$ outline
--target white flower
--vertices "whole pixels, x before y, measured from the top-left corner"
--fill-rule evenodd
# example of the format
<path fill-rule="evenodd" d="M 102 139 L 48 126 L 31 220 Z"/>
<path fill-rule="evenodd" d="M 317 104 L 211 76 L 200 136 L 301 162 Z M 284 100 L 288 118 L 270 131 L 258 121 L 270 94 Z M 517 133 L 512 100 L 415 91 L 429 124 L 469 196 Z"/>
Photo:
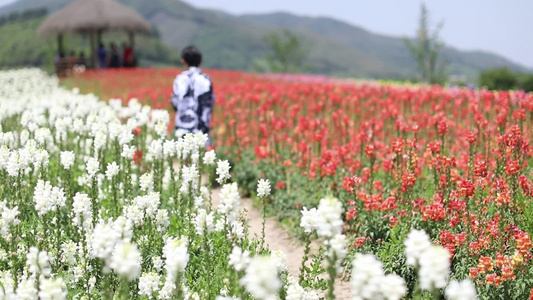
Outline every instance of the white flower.
<path fill-rule="evenodd" d="M 429 291 L 442 288 L 446 285 L 447 280 L 450 270 L 450 254 L 443 246 L 430 246 L 420 255 L 419 262 L 420 266 L 419 271 L 419 280 L 421 289 Z"/>
<path fill-rule="evenodd" d="M 284 252 L 280 250 L 276 250 L 271 252 L 271 257 L 270 255 L 271 263 L 274 264 L 277 268 L 279 273 L 281 273 L 285 271 L 287 271 L 286 260 L 286 256 Z"/>
<path fill-rule="evenodd" d="M 166 241 L 165 245 L 163 249 L 163 256 L 165 259 L 165 267 L 167 279 L 170 279 L 171 282 L 175 282 L 177 278 L 178 274 L 183 273 L 186 267 L 189 260 L 189 256 L 188 252 L 187 244 L 185 239 L 172 238 L 168 237 Z"/>
<path fill-rule="evenodd" d="M 50 275 L 51 271 L 50 264 L 50 258 L 47 251 L 40 251 L 35 247 L 31 247 L 28 252 L 26 256 L 27 261 L 26 262 L 29 268 L 28 269 L 31 274 L 42 274 L 46 276 Z"/>
<path fill-rule="evenodd" d="M 160 256 L 155 256 L 153 257 L 152 258 L 152 264 L 154 268 L 157 272 L 160 272 L 163 266 L 163 261 Z"/>
<path fill-rule="evenodd" d="M 261 198 L 269 196 L 270 194 L 271 189 L 269 180 L 267 179 L 260 179 L 258 180 L 257 191 L 257 196 Z"/>
<path fill-rule="evenodd" d="M 64 283 L 62 277 L 51 279 L 44 279 L 40 281 L 39 289 L 40 289 L 38 294 L 40 299 L 45 300 L 61 300 L 67 298 L 67 291 Z"/>
<path fill-rule="evenodd" d="M 239 247 L 235 246 L 232 250 L 231 254 L 229 256 L 229 265 L 233 266 L 236 271 L 241 271 L 245 269 L 251 261 L 250 257 L 250 253 L 248 250 L 244 251 Z"/>
<path fill-rule="evenodd" d="M 452 280 L 449 284 L 445 291 L 446 298 L 449 300 L 474 300 L 478 299 L 476 289 L 474 283 L 470 279 L 466 279 L 461 281 Z"/>
<path fill-rule="evenodd" d="M 164 233 L 170 224 L 169 215 L 167 210 L 165 209 L 159 209 L 157 212 L 155 220 L 155 223 L 158 231 L 162 233 Z"/>
<path fill-rule="evenodd" d="M 112 178 L 118 174 L 120 169 L 119 165 L 115 162 L 111 162 L 113 163 L 108 163 L 107 167 L 106 172 L 105 174 L 108 180 L 112 180 Z"/>
<path fill-rule="evenodd" d="M 223 184 L 225 181 L 231 177 L 229 173 L 229 171 L 231 167 L 228 161 L 227 160 L 221 161 L 223 160 L 219 160 L 217 164 L 216 173 L 218 176 L 219 177 L 215 180 L 220 184 Z"/>
<path fill-rule="evenodd" d="M 407 264 L 413 266 L 418 266 L 420 257 L 423 252 L 431 246 L 431 243 L 429 237 L 425 231 L 421 230 L 412 229 L 404 242 L 405 248 L 405 252 L 407 259 Z"/>
<path fill-rule="evenodd" d="M 319 237 L 332 237 L 338 234 L 341 234 L 342 230 L 343 222 L 341 217 L 342 211 L 342 205 L 338 199 L 331 197 L 325 197 L 327 198 L 321 199 L 317 211 L 317 233 Z"/>
<path fill-rule="evenodd" d="M 78 250 L 78 247 L 76 243 L 72 241 L 66 241 L 68 242 L 64 242 L 61 246 L 61 261 L 70 265 L 73 266 L 76 264 L 76 254 Z"/>
<path fill-rule="evenodd" d="M 319 298 L 315 291 L 310 290 L 306 290 L 302 287 L 299 284 L 293 277 L 289 275 L 287 280 L 288 282 L 287 287 L 287 291 L 286 300 L 319 300 Z"/>
<path fill-rule="evenodd" d="M 325 241 L 325 245 L 327 246 L 327 256 L 331 259 L 335 261 L 335 266 L 339 271 L 340 267 L 340 262 L 345 258 L 347 253 L 346 246 L 347 241 L 345 235 L 338 234 Z"/>
<path fill-rule="evenodd" d="M 303 230 L 307 233 L 310 233 L 318 228 L 319 224 L 317 221 L 318 219 L 318 213 L 316 208 L 312 208 L 311 210 L 307 210 L 307 209 L 308 208 L 304 207 L 301 211 L 302 216 L 300 222 L 300 226 L 305 229 Z"/>
<path fill-rule="evenodd" d="M 98 160 L 94 157 L 90 157 L 88 161 L 87 160 L 86 168 L 88 175 L 90 179 L 94 178 L 94 177 L 99 170 L 99 164 Z"/>
<path fill-rule="evenodd" d="M 261 300 L 277 300 L 277 293 L 282 285 L 278 275 L 278 268 L 272 263 L 270 258 L 266 256 L 255 256 L 246 269 L 244 277 L 240 279 L 240 284 L 244 286 L 247 291 L 254 297 Z"/>
<path fill-rule="evenodd" d="M 220 193 L 220 201 L 218 206 L 217 211 L 227 216 L 228 218 L 228 223 L 230 223 L 237 218 L 237 212 L 240 206 L 240 197 L 237 184 L 235 183 L 226 184 L 222 186 Z"/>
<path fill-rule="evenodd" d="M 124 144 L 123 147 L 121 154 L 121 157 L 125 158 L 130 160 L 133 159 L 136 150 L 135 146 L 130 146 L 126 144 Z M 132 136 L 133 138 L 133 135 Z"/>
<path fill-rule="evenodd" d="M 150 172 L 149 172 L 142 174 L 139 180 L 140 189 L 145 192 L 149 193 L 153 191 L 154 185 L 153 174 Z"/>
<path fill-rule="evenodd" d="M 112 226 L 117 238 L 118 239 L 124 242 L 130 242 L 133 236 L 133 221 L 123 216 L 119 216 L 113 223 Z"/>
<path fill-rule="evenodd" d="M 34 191 L 34 195 L 35 207 L 38 212 L 40 216 L 44 215 L 49 212 L 60 208 L 65 205 L 66 199 L 63 189 L 61 188 L 51 186 L 50 182 L 45 182 L 42 180 L 38 180 L 37 184 Z"/>
<path fill-rule="evenodd" d="M 35 284 L 34 280 L 30 279 L 23 278 L 19 283 L 16 292 L 16 297 L 13 299 L 37 299 L 38 291 L 36 287 L 35 288 Z"/>
<path fill-rule="evenodd" d="M 97 258 L 108 259 L 111 255 L 114 248 L 119 239 L 118 233 L 112 228 L 114 222 L 110 221 L 111 222 L 105 223 L 100 222 L 96 225 L 91 235 L 91 257 Z"/>
<path fill-rule="evenodd" d="M 195 226 L 196 232 L 199 235 L 203 235 L 207 228 L 207 232 L 210 233 L 214 231 L 214 213 L 212 212 L 211 211 L 208 215 L 206 210 L 204 209 L 199 209 L 193 221 L 192 221 Z"/>
<path fill-rule="evenodd" d="M 63 168 L 67 170 L 70 169 L 73 164 L 74 164 L 75 156 L 74 152 L 70 151 L 62 151 L 60 154 L 60 158 Z"/>
<path fill-rule="evenodd" d="M 154 272 L 149 272 L 151 273 L 143 273 L 141 277 L 139 279 L 139 285 L 138 283 L 139 289 L 139 295 L 143 296 L 147 296 L 150 299 L 154 298 L 153 295 L 155 292 L 159 290 L 159 286 L 161 285 L 161 276 L 158 274 Z"/>
<path fill-rule="evenodd" d="M 74 218 L 72 219 L 73 225 L 80 226 L 85 229 L 89 229 L 92 225 L 92 203 L 90 199 L 87 194 L 82 194 L 78 192 L 73 198 L 73 206 Z"/>
<path fill-rule="evenodd" d="M 406 294 L 407 290 L 405 286 L 405 281 L 402 277 L 392 274 L 383 276 L 380 285 L 381 292 L 385 298 L 385 299 L 390 300 L 400 300 Z"/>
<path fill-rule="evenodd" d="M 231 231 L 231 235 L 236 238 L 239 239 L 243 239 L 244 237 L 244 227 L 241 221 L 235 220 L 230 225 Z"/>
<path fill-rule="evenodd" d="M 173 279 L 166 278 L 163 286 L 159 292 L 159 299 L 171 299 L 173 296 L 176 286 L 172 280 Z"/>
<path fill-rule="evenodd" d="M 213 165 L 215 162 L 216 158 L 216 154 L 214 150 L 206 151 L 203 157 L 203 163 L 206 165 Z"/>
<path fill-rule="evenodd" d="M 378 299 L 384 274 L 382 267 L 382 263 L 376 259 L 374 255 L 357 253 L 352 263 L 353 266 L 351 279 L 352 295 L 353 299 Z"/>
<path fill-rule="evenodd" d="M 115 246 L 109 267 L 113 269 L 118 275 L 130 281 L 137 279 L 140 275 L 142 258 L 141 254 L 136 245 L 128 242 L 121 242 Z"/>

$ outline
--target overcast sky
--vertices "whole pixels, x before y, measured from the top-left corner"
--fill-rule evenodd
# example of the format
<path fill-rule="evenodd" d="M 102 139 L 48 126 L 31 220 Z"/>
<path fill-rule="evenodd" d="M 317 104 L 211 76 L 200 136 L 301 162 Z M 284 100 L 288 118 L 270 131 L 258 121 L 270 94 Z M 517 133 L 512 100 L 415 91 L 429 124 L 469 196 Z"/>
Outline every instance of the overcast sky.
<path fill-rule="evenodd" d="M 533 68 L 533 4 L 533 0 L 425 0 L 430 12 L 430 17 L 434 25 L 439 21 L 444 21 L 444 26 L 441 32 L 441 37 L 447 44 L 461 49 L 472 50 L 485 50 L 501 54 L 512 60 Z M 357 25 L 374 32 L 397 36 L 414 35 L 417 27 L 419 10 L 421 0 L 267 0 L 188 0 L 187 2 L 197 7 L 218 9 L 235 14 L 283 11 L 300 15 L 315 16 L 328 16 Z M 0 0 L 1 5 L 14 0 Z"/>

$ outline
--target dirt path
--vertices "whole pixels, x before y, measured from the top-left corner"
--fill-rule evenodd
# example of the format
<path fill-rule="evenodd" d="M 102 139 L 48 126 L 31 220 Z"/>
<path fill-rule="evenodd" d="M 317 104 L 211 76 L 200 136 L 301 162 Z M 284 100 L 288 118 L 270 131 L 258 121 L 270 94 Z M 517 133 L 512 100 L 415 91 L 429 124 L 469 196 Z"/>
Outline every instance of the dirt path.
<path fill-rule="evenodd" d="M 291 275 L 298 278 L 301 261 L 304 251 L 304 245 L 299 241 L 286 232 L 274 218 L 267 218 L 265 225 L 265 242 L 271 251 L 280 250 L 286 255 L 287 261 L 287 268 Z M 262 219 L 261 210 L 254 207 L 252 199 L 247 198 L 241 198 L 241 206 L 246 209 L 249 223 L 249 232 L 251 236 L 257 235 L 257 237 L 261 237 Z M 338 277 L 335 286 L 335 294 L 337 300 L 351 299 L 350 284 L 346 281 L 342 281 Z M 220 189 L 213 190 L 213 206 L 216 207 L 219 202 L 219 195 Z"/>

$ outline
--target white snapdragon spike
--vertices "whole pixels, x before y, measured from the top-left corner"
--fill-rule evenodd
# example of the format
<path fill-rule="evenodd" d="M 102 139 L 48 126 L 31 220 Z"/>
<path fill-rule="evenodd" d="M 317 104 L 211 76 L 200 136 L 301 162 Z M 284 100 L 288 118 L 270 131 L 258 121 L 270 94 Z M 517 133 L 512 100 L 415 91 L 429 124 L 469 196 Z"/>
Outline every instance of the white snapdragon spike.
<path fill-rule="evenodd" d="M 20 219 L 19 221 L 18 216 L 20 213 L 17 206 L 13 207 L 15 208 L 10 209 L 6 206 L 4 207 L 3 208 L 2 214 L 2 218 L 0 221 L 0 227 L 1 225 L 0 232 L 1 236 L 5 238 L 8 238 L 10 231 L 10 227 L 12 226 L 16 226 L 20 224 Z"/>
<path fill-rule="evenodd" d="M 198 180 L 199 176 L 199 173 L 196 165 L 194 164 L 193 164 L 189 166 L 184 165 L 182 168 L 182 184 L 180 188 L 180 192 L 183 194 L 187 194 L 194 183 Z"/>
<path fill-rule="evenodd" d="M 214 231 L 214 212 L 206 213 L 208 212 L 204 209 L 199 209 L 194 219 L 193 218 L 193 223 L 195 226 L 196 233 L 199 235 L 204 235 L 205 232 L 210 233 Z"/>
<path fill-rule="evenodd" d="M 319 223 L 317 222 L 318 218 L 317 208 L 313 208 L 309 211 L 305 206 L 301 211 L 302 216 L 300 222 L 300 227 L 304 228 L 305 233 L 310 233 L 318 229 Z"/>
<path fill-rule="evenodd" d="M 198 132 L 193 135 L 193 137 L 196 151 L 197 150 L 199 150 L 205 147 L 209 139 L 208 135 L 201 132 Z"/>
<path fill-rule="evenodd" d="M 317 211 L 317 233 L 319 237 L 332 237 L 338 234 L 341 234 L 342 230 L 343 222 L 341 217 L 342 211 L 342 205 L 338 199 L 331 197 L 327 197 L 320 200 L 319 205 Z"/>
<path fill-rule="evenodd" d="M 157 272 L 160 272 L 162 270 L 164 263 L 160 256 L 156 256 L 152 257 L 152 265 Z"/>
<path fill-rule="evenodd" d="M 167 279 L 166 277 L 165 282 L 158 294 L 158 298 L 161 299 L 172 299 L 174 295 L 174 293 L 176 289 L 176 285 L 168 278 Z"/>
<path fill-rule="evenodd" d="M 477 300 L 478 298 L 476 288 L 473 282 L 469 278 L 461 281 L 452 280 L 449 284 L 445 291 L 446 299 L 451 300 Z"/>
<path fill-rule="evenodd" d="M 158 232 L 165 233 L 170 224 L 169 214 L 167 210 L 165 209 L 159 209 L 156 214 L 155 221 L 156 228 Z"/>
<path fill-rule="evenodd" d="M 38 291 L 36 287 L 35 288 L 35 284 L 34 280 L 26 278 L 22 278 L 18 284 L 17 290 L 16 291 L 16 295 L 11 299 L 37 299 L 38 297 Z"/>
<path fill-rule="evenodd" d="M 3 299 L 16 299 L 14 293 L 15 281 L 12 274 L 10 270 L 6 270 L 8 271 L 0 271 L 0 281 L 2 285 L 0 289 L 0 298 Z"/>
<path fill-rule="evenodd" d="M 139 180 L 140 189 L 145 192 L 149 193 L 153 191 L 154 187 L 154 185 L 153 174 L 150 172 L 149 172 L 142 174 Z"/>
<path fill-rule="evenodd" d="M 93 215 L 92 208 L 92 203 L 90 199 L 87 194 L 80 193 L 78 192 L 73 198 L 73 207 L 72 212 L 74 213 L 74 217 L 72 220 L 73 224 L 86 230 L 90 229 L 92 226 Z"/>
<path fill-rule="evenodd" d="M 229 256 L 229 265 L 233 266 L 233 268 L 237 271 L 242 271 L 246 269 L 251 260 L 250 257 L 250 252 L 247 250 L 243 251 L 240 247 L 236 246 L 234 246 Z"/>
<path fill-rule="evenodd" d="M 165 258 L 165 262 L 166 278 L 172 282 L 176 282 L 178 274 L 183 273 L 187 265 L 189 258 L 187 243 L 186 239 L 173 238 L 169 237 L 166 241 L 163 250 L 163 257 Z"/>
<path fill-rule="evenodd" d="M 35 247 L 31 247 L 26 255 L 26 264 L 28 267 L 28 271 L 32 274 L 41 274 L 47 276 L 49 276 L 51 272 L 50 259 L 48 252 L 44 251 L 40 251 Z"/>
<path fill-rule="evenodd" d="M 287 279 L 288 283 L 287 288 L 287 294 L 285 299 L 288 300 L 319 300 L 319 298 L 316 292 L 310 290 L 306 290 L 302 287 L 299 285 L 298 281 L 291 276 L 289 275 Z"/>
<path fill-rule="evenodd" d="M 164 144 L 163 145 L 163 154 L 164 158 L 170 158 L 174 156 L 176 152 L 175 140 L 165 140 Z"/>
<path fill-rule="evenodd" d="M 107 138 L 105 131 L 104 130 L 106 129 L 99 129 L 95 134 L 93 145 L 94 145 L 94 149 L 95 153 L 98 153 L 104 146 L 106 144 Z"/>
<path fill-rule="evenodd" d="M 337 234 L 324 242 L 328 250 L 327 255 L 330 259 L 335 261 L 335 266 L 340 273 L 341 267 L 340 265 L 341 261 L 345 258 L 347 253 L 346 246 L 347 243 L 346 236 L 341 234 Z"/>
<path fill-rule="evenodd" d="M 99 163 L 96 157 L 90 157 L 88 161 L 87 160 L 86 168 L 89 179 L 90 179 L 94 178 L 96 174 L 99 170 Z"/>
<path fill-rule="evenodd" d="M 261 198 L 266 197 L 270 195 L 271 189 L 270 183 L 268 179 L 260 179 L 258 180 L 257 189 L 257 196 Z"/>
<path fill-rule="evenodd" d="M 122 149 L 121 156 L 122 157 L 129 160 L 132 160 L 134 156 L 136 150 L 135 146 L 130 146 L 126 144 L 124 144 Z"/>
<path fill-rule="evenodd" d="M 135 197 L 132 201 L 132 206 L 137 206 L 143 215 L 150 218 L 155 218 L 157 213 L 160 202 L 160 196 L 159 192 L 149 192 L 147 195 Z"/>
<path fill-rule="evenodd" d="M 157 135 L 162 138 L 166 137 L 167 133 L 168 124 L 163 122 L 159 122 L 155 124 L 155 126 L 154 130 Z"/>
<path fill-rule="evenodd" d="M 45 279 L 41 280 L 40 279 L 39 292 L 38 294 L 40 299 L 45 300 L 58 300 L 67 299 L 67 292 L 65 284 L 62 278 L 58 277 L 58 278 Z"/>
<path fill-rule="evenodd" d="M 220 193 L 220 201 L 217 210 L 218 212 L 227 216 L 227 220 L 228 224 L 235 220 L 237 217 L 240 206 L 240 197 L 237 184 L 235 183 L 229 183 L 231 184 L 226 184 L 222 186 Z"/>
<path fill-rule="evenodd" d="M 124 150 L 124 146 L 127 146 L 129 150 L 128 144 L 134 139 L 134 136 L 131 129 L 126 126 L 122 126 L 118 135 L 118 138 L 119 144 L 123 146 L 123 150 Z"/>
<path fill-rule="evenodd" d="M 35 207 L 39 215 L 42 216 L 49 212 L 60 208 L 64 206 L 66 202 L 66 198 L 64 194 L 64 189 L 52 186 L 49 181 L 38 180 L 36 187 L 35 187 L 33 199 L 35 203 Z"/>
<path fill-rule="evenodd" d="M 128 242 L 121 242 L 115 246 L 111 259 L 109 267 L 115 271 L 119 276 L 124 278 L 131 282 L 136 279 L 140 276 L 141 270 L 141 266 L 142 258 L 141 254 L 136 245 Z"/>
<path fill-rule="evenodd" d="M 113 228 L 113 223 L 114 222 L 110 221 L 106 223 L 100 221 L 95 227 L 90 237 L 91 245 L 91 257 L 104 259 L 106 260 L 110 258 L 113 250 L 115 246 L 119 239 L 119 235 Z"/>
<path fill-rule="evenodd" d="M 20 156 L 18 151 L 12 151 L 10 154 L 7 165 L 6 170 L 9 176 L 14 177 L 18 176 L 21 168 L 20 160 Z"/>
<path fill-rule="evenodd" d="M 60 153 L 60 160 L 62 165 L 64 169 L 69 170 L 72 166 L 74 164 L 75 156 L 74 152 L 72 151 L 64 151 Z"/>
<path fill-rule="evenodd" d="M 272 251 L 270 257 L 272 265 L 273 264 L 277 267 L 278 271 L 278 273 L 283 273 L 281 272 L 287 271 L 286 260 L 287 260 L 286 256 L 284 252 L 280 250 L 275 250 L 277 251 Z"/>
<path fill-rule="evenodd" d="M 233 238 L 238 239 L 243 239 L 244 237 L 244 227 L 243 223 L 238 220 L 234 220 L 236 221 L 231 222 L 230 227 L 230 233 L 228 234 L 228 238 L 233 239 Z"/>
<path fill-rule="evenodd" d="M 158 274 L 154 272 L 149 272 L 151 273 L 143 273 L 141 277 L 139 279 L 139 290 L 138 294 L 142 296 L 146 296 L 149 300 L 154 298 L 154 293 L 155 293 L 160 290 L 159 289 L 161 284 L 161 276 Z"/>
<path fill-rule="evenodd" d="M 407 289 L 405 285 L 405 280 L 401 277 L 397 275 L 393 274 L 388 274 L 383 277 L 380 285 L 381 292 L 384 298 L 388 300 L 398 300 L 402 299 L 407 292 Z"/>
<path fill-rule="evenodd" d="M 218 176 L 216 180 L 219 184 L 223 184 L 225 181 L 231 177 L 229 172 L 231 167 L 228 161 L 226 160 L 219 160 L 217 164 L 216 173 Z"/>
<path fill-rule="evenodd" d="M 123 216 L 119 216 L 112 224 L 112 228 L 115 232 L 118 239 L 124 242 L 130 242 L 133 236 L 133 222 L 129 219 Z"/>
<path fill-rule="evenodd" d="M 210 150 L 210 151 L 205 152 L 203 158 L 203 163 L 206 165 L 214 165 L 215 163 L 216 158 L 216 154 L 214 150 Z"/>
<path fill-rule="evenodd" d="M 420 256 L 419 262 L 420 266 L 418 271 L 420 286 L 423 290 L 431 291 L 435 289 L 443 288 L 446 284 L 450 270 L 450 254 L 443 246 L 429 246 Z"/>
<path fill-rule="evenodd" d="M 282 285 L 278 275 L 278 268 L 271 261 L 270 257 L 264 256 L 255 256 L 245 270 L 245 276 L 240 279 L 240 284 L 244 286 L 247 292 L 257 299 L 264 300 L 277 300 L 277 294 Z"/>
<path fill-rule="evenodd" d="M 405 248 L 405 252 L 407 259 L 407 264 L 413 266 L 418 266 L 420 257 L 424 251 L 430 247 L 431 243 L 429 237 L 425 231 L 421 230 L 412 229 L 404 242 Z"/>
<path fill-rule="evenodd" d="M 368 300 L 377 299 L 380 297 L 381 285 L 383 280 L 384 274 L 382 267 L 382 263 L 376 259 L 374 255 L 370 254 L 363 254 L 357 253 L 352 263 L 353 267 L 352 270 L 351 280 L 352 294 L 352 299 L 357 300 Z"/>
<path fill-rule="evenodd" d="M 158 160 L 159 160 L 163 158 L 163 140 L 161 139 L 156 139 L 158 140 L 153 140 L 149 142 L 147 141 L 148 146 L 149 144 L 147 159 L 148 157 L 151 161 Z M 147 136 L 147 139 L 152 137 L 151 136 Z"/>
<path fill-rule="evenodd" d="M 65 263 L 71 266 L 73 266 L 76 264 L 77 260 L 76 256 L 79 249 L 78 245 L 74 242 L 72 241 L 68 241 L 61 244 L 61 262 Z"/>
<path fill-rule="evenodd" d="M 120 166 L 116 163 L 117 162 L 107 163 L 107 167 L 105 175 L 106 176 L 108 180 L 112 180 L 113 177 L 119 174 Z"/>

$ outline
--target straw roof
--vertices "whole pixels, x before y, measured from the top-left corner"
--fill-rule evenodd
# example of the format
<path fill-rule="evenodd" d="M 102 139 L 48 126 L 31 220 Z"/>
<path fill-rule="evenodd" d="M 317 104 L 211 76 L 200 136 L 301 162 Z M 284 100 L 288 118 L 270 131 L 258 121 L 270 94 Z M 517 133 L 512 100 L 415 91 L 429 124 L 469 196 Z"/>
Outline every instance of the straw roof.
<path fill-rule="evenodd" d="M 39 34 L 46 35 L 67 32 L 84 32 L 102 30 L 118 30 L 139 33 L 147 33 L 151 32 L 151 26 L 142 16 L 132 9 L 118 2 L 111 0 L 78 0 L 69 4 L 59 11 L 54 13 L 43 22 L 38 30 Z"/>

